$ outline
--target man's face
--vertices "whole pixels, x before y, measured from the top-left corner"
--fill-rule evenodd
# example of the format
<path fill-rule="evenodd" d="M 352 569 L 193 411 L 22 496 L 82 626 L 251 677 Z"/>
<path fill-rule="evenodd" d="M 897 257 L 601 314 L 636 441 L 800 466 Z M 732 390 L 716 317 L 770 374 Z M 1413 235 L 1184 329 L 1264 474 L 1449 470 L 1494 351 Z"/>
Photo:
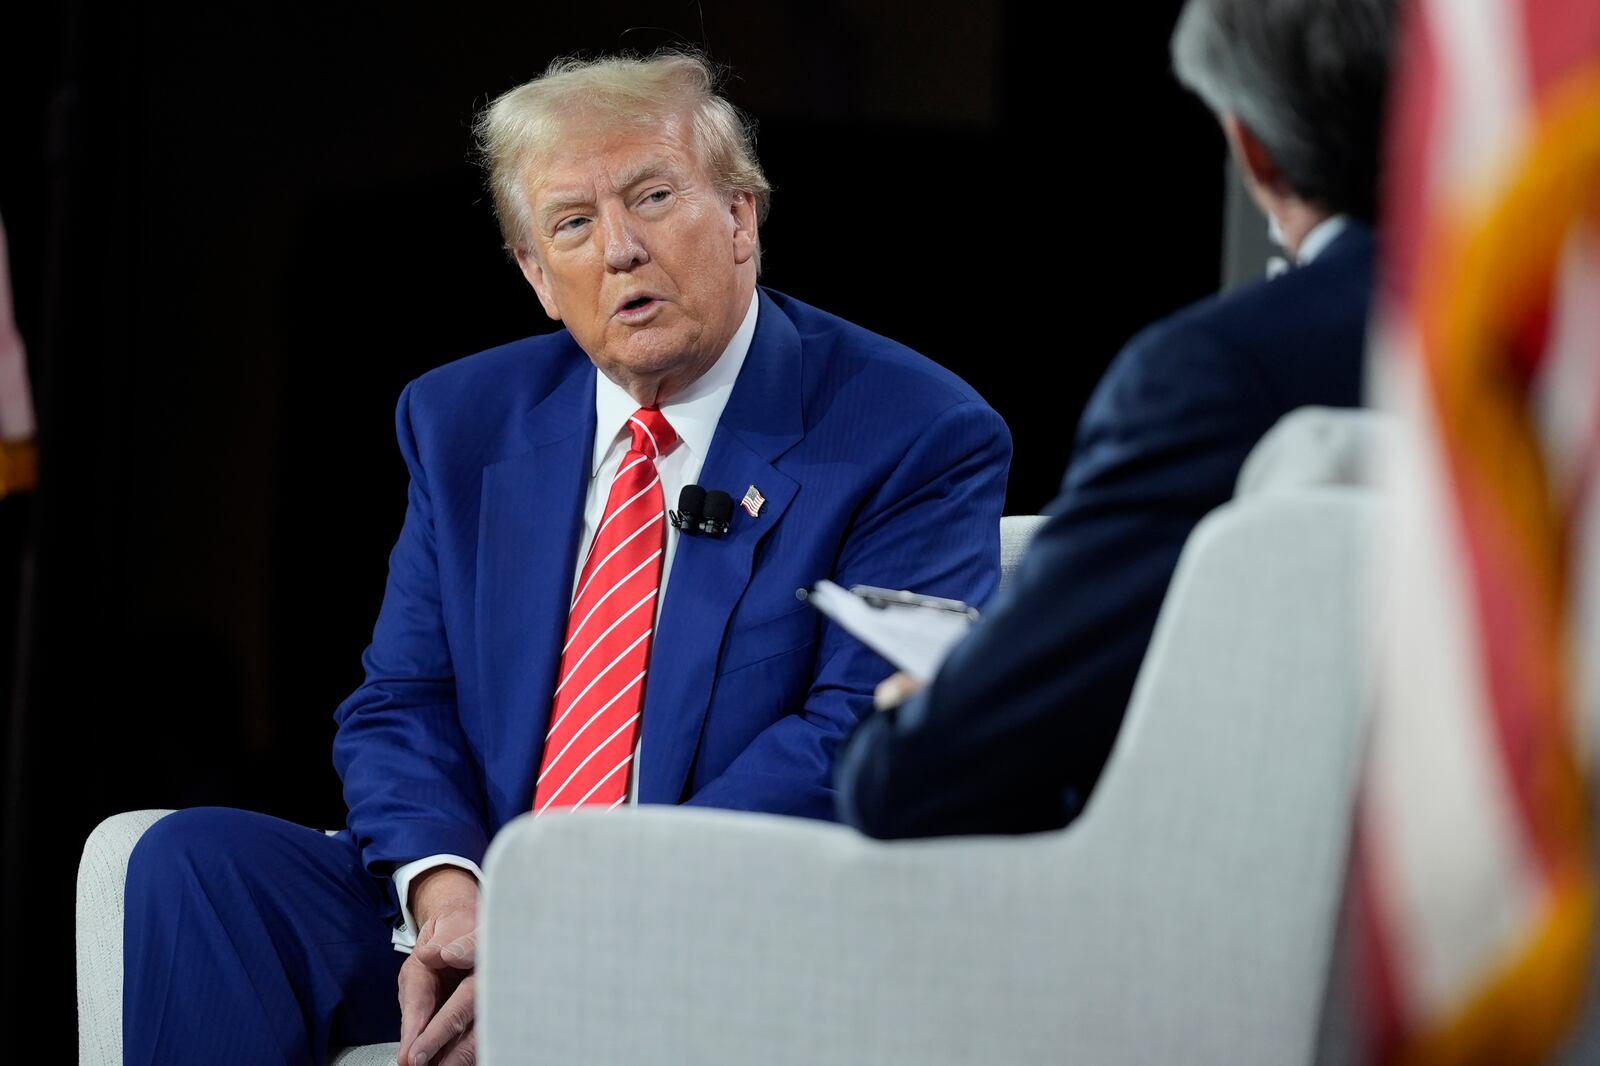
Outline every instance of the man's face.
<path fill-rule="evenodd" d="M 601 371 L 644 404 L 662 401 L 702 375 L 726 348 L 746 312 L 754 285 L 755 211 L 749 196 L 724 197 L 713 187 L 679 117 L 645 129 L 606 129 L 575 118 L 529 190 L 532 218 L 529 248 L 519 252 L 518 261 L 548 315 L 564 324 Z"/>

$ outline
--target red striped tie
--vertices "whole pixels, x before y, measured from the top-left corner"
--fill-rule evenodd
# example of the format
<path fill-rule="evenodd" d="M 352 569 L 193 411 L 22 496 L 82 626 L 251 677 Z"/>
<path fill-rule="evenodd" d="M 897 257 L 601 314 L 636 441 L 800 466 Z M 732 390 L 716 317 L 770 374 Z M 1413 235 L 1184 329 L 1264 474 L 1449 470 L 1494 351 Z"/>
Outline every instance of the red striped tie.
<path fill-rule="evenodd" d="M 613 482 L 603 517 L 585 561 L 571 607 L 552 712 L 534 798 L 536 815 L 553 807 L 616 806 L 625 800 L 638 733 L 660 581 L 665 531 L 664 497 L 654 460 L 671 449 L 678 439 L 671 426 L 656 408 L 643 408 L 628 420 L 632 441 Z"/>

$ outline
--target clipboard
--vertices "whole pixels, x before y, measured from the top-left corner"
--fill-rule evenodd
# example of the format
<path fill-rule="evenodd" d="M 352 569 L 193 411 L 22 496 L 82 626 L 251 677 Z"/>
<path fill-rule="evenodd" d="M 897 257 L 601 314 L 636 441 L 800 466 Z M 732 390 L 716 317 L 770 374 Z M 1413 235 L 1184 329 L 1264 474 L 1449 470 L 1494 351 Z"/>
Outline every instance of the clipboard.
<path fill-rule="evenodd" d="M 905 591 L 856 586 L 848 590 L 833 582 L 822 579 L 811 590 L 799 589 L 797 594 L 903 672 L 925 682 L 932 678 L 951 649 L 964 637 L 978 616 L 978 611 L 960 601 L 923 596 Z"/>

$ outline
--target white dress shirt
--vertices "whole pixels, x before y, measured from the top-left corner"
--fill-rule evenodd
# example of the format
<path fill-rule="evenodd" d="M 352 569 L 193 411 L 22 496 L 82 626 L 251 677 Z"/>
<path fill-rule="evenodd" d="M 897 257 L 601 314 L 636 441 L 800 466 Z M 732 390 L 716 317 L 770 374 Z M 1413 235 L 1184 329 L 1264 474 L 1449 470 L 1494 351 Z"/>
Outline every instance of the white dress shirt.
<path fill-rule="evenodd" d="M 753 291 L 748 310 L 727 349 L 705 373 L 682 392 L 659 405 L 659 409 L 678 436 L 678 445 L 656 461 L 666 507 L 675 510 L 681 488 L 696 483 L 722 414 L 750 348 L 757 322 L 759 295 Z M 602 519 L 612 483 L 631 444 L 628 421 L 640 405 L 626 390 L 597 372 L 595 393 L 596 429 L 591 455 L 591 476 L 587 491 L 573 587 L 574 592 L 595 533 Z M 481 880 L 480 866 L 461 856 L 440 853 L 401 866 L 393 874 L 403 922 L 393 933 L 395 949 L 408 952 L 414 947 L 419 930 L 408 901 L 410 882 L 431 868 L 449 864 L 466 870 Z M 679 533 L 667 522 L 656 616 L 664 603 Z M 636 802 L 639 765 L 636 748 L 628 797 L 630 805 Z"/>

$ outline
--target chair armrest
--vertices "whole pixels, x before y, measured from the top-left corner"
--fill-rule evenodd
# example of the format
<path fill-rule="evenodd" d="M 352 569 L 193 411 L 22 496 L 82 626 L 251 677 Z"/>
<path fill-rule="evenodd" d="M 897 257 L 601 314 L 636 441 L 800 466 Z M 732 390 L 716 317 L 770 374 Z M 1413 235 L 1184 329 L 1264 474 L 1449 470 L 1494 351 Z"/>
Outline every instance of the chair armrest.
<path fill-rule="evenodd" d="M 129 857 L 137 841 L 152 824 L 171 812 L 166 810 L 145 810 L 112 815 L 93 830 L 86 841 L 78 873 L 76 907 L 76 952 L 80 1066 L 120 1066 L 122 1059 L 122 999 L 124 891 Z"/>
<path fill-rule="evenodd" d="M 490 849 L 485 886 L 479 1025 L 486 1061 L 806 1064 L 866 1061 L 884 1066 L 1056 1060 L 1068 1039 L 1060 1007 L 1072 979 L 1059 959 L 1042 955 L 1038 945 L 1060 941 L 1046 927 L 1062 921 L 1056 835 L 879 844 L 836 826 L 780 817 L 667 808 L 642 808 L 625 812 L 519 819 L 503 830 Z"/>

